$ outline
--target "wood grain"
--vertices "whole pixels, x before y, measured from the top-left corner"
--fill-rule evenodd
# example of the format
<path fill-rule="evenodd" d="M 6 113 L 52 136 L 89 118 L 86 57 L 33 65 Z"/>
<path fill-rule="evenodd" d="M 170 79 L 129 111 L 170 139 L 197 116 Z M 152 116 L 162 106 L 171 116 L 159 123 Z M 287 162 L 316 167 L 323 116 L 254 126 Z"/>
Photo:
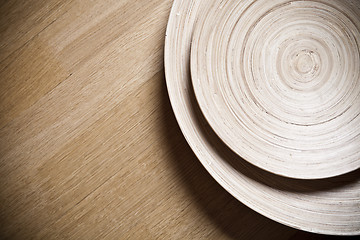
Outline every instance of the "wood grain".
<path fill-rule="evenodd" d="M 163 53 L 165 30 L 172 1 L 153 0 L 149 1 L 88 1 L 76 0 L 61 1 L 16 0 L 1 1 L 0 13 L 0 239 L 262 239 L 266 238 L 281 239 L 298 238 L 302 233 L 274 222 L 254 212 L 233 198 L 212 179 L 191 151 L 179 129 L 168 100 L 163 69 Z M 317 239 L 324 236 L 310 235 Z"/>

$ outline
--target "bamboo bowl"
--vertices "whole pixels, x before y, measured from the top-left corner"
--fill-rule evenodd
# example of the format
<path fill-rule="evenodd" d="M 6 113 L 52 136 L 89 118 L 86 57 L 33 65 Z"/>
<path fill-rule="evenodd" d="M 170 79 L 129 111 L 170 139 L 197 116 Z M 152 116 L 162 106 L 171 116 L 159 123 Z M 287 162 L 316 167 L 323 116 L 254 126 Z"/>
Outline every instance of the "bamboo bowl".
<path fill-rule="evenodd" d="M 236 153 L 251 163 L 270 172 L 293 178 L 314 179 L 337 176 L 358 169 L 360 165 L 360 12 L 353 1 L 267 1 L 215 1 L 204 7 L 196 25 L 191 47 L 191 68 L 193 85 L 200 108 L 213 129 L 226 144 Z"/>
<path fill-rule="evenodd" d="M 237 199 L 256 211 L 276 221 L 295 228 L 317 233 L 341 235 L 360 235 L 359 108 L 360 75 L 359 32 L 360 1 L 265 1 L 175 0 L 170 14 L 165 41 L 165 63 L 166 81 L 170 99 L 176 118 L 187 141 L 201 162 L 215 180 Z M 282 16 L 294 19 L 293 23 L 282 20 Z M 243 16 L 247 20 L 242 24 L 238 17 Z M 248 102 L 240 99 L 245 96 L 249 97 Z M 315 94 L 323 94 L 321 101 Z M 310 28 L 301 28 L 310 22 Z M 300 152 L 307 152 L 301 156 L 296 154 Z M 345 37 L 340 42 L 339 35 Z M 314 14 L 315 20 L 310 18 Z"/>

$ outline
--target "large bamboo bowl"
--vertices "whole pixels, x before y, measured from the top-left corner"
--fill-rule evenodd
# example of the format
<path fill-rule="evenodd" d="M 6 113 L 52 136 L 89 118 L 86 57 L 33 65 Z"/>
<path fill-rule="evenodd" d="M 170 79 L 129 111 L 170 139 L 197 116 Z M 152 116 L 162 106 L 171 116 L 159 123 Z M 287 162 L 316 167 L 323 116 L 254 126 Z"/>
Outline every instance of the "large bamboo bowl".
<path fill-rule="evenodd" d="M 208 116 L 204 117 L 204 106 L 199 105 L 194 93 L 190 70 L 190 60 L 191 42 L 202 36 L 194 34 L 196 22 L 201 23 L 209 11 L 220 2 L 232 4 L 231 1 L 193 0 L 175 0 L 170 14 L 165 43 L 165 63 L 166 79 L 169 95 L 174 112 L 181 129 L 187 141 L 201 162 L 211 175 L 230 193 L 237 199 L 256 211 L 274 220 L 292 227 L 308 231 L 319 233 L 341 235 L 353 235 L 360 234 L 360 191 L 359 170 L 355 170 L 349 173 L 330 178 L 310 180 L 287 178 L 256 167 L 249 159 L 245 160 L 237 153 L 228 147 L 229 143 L 225 144 L 219 133 L 214 131 L 214 127 Z M 316 55 L 314 60 L 309 60 L 306 52 L 295 61 L 299 73 L 312 71 L 314 65 L 312 61 L 319 63 Z M 300 1 L 293 4 L 338 4 L 343 1 Z M 346 4 L 352 4 L 354 12 L 359 12 L 359 1 L 347 1 Z M 358 49 L 353 49 L 353 53 L 343 50 L 355 59 L 351 64 L 356 64 L 359 56 L 355 56 Z M 347 69 L 358 75 L 358 65 Z M 283 52 L 283 55 L 291 59 L 292 53 Z M 241 4 L 248 4 L 253 1 L 235 1 Z M 340 173 L 335 169 L 330 175 L 336 175 Z M 358 104 L 357 100 L 353 99 L 353 104 Z M 348 168 L 339 172 L 348 172 Z M 353 89 L 347 86 L 347 90 Z M 305 178 L 310 176 L 299 176 Z M 299 118 L 299 123 L 303 120 Z M 358 127 L 353 125 L 354 129 Z"/>

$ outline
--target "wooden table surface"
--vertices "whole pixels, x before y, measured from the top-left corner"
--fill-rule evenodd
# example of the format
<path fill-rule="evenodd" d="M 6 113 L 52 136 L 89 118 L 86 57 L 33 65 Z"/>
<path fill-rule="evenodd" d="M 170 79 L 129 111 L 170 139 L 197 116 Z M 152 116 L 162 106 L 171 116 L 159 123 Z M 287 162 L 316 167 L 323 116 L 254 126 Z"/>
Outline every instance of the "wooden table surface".
<path fill-rule="evenodd" d="M 165 31 L 172 0 L 104 0 L 100 1 L 70 0 L 11 0 L 0 2 L 0 221 L 0 238 L 11 239 L 278 239 L 326 239 L 330 237 L 306 233 L 284 226 L 262 216 L 240 203 L 218 185 L 201 165 L 187 144 L 174 117 L 168 98 L 164 77 L 163 52 Z"/>

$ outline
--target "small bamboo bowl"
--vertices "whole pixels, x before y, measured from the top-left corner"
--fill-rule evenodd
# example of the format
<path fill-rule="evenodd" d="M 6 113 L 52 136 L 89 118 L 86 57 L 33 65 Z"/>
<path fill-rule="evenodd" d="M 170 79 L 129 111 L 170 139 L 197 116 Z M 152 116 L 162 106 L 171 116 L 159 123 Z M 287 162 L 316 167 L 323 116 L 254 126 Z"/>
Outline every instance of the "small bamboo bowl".
<path fill-rule="evenodd" d="M 348 1 L 279 1 L 213 1 L 211 5 L 205 7 L 197 22 L 191 47 L 191 70 L 194 89 L 201 110 L 215 132 L 233 151 L 251 163 L 270 172 L 291 178 L 314 179 L 333 177 L 356 170 L 360 166 L 360 12 Z"/>

